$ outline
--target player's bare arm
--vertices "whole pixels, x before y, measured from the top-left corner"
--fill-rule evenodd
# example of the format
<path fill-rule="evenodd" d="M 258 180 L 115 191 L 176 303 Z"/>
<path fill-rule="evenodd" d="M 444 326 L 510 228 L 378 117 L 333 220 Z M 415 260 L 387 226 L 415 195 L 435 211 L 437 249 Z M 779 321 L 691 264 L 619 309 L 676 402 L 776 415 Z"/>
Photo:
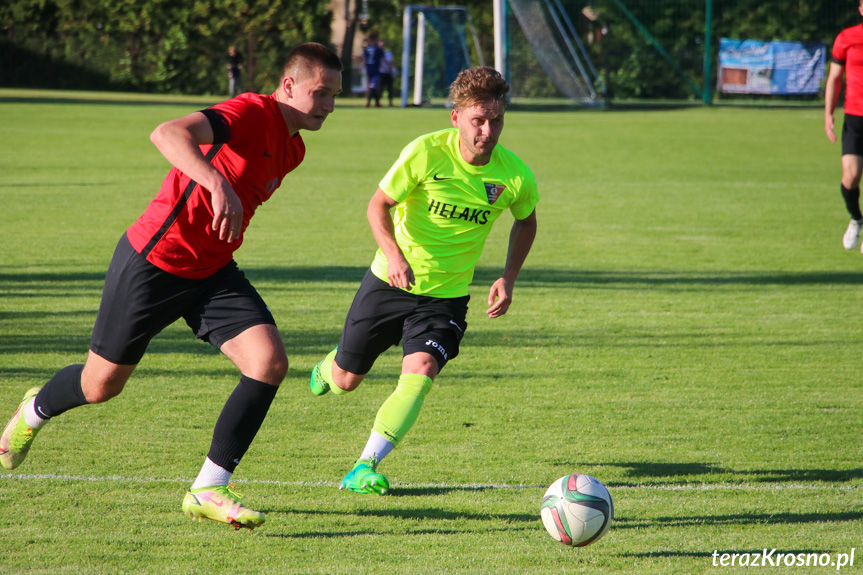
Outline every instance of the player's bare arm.
<path fill-rule="evenodd" d="M 489 307 L 486 311 L 489 318 L 499 317 L 507 313 L 512 301 L 513 287 L 535 239 L 537 228 L 536 213 L 535 209 L 529 216 L 521 220 L 515 220 L 511 229 L 506 263 L 503 274 L 491 287 L 488 300 Z"/>
<path fill-rule="evenodd" d="M 835 133 L 834 114 L 841 90 L 841 85 L 845 67 L 834 62 L 830 66 L 828 77 L 825 86 L 825 131 L 829 140 L 834 143 L 838 140 Z"/>
<path fill-rule="evenodd" d="M 387 259 L 387 271 L 388 281 L 391 286 L 403 289 L 408 289 L 416 283 L 413 271 L 396 242 L 394 225 L 391 213 L 392 208 L 396 206 L 397 202 L 388 196 L 382 189 L 378 189 L 368 204 L 367 215 L 375 240 Z"/>
<path fill-rule="evenodd" d="M 150 137 L 153 143 L 172 165 L 210 192 L 214 216 L 211 229 L 219 231 L 219 239 L 231 242 L 239 239 L 242 231 L 243 213 L 242 203 L 225 177 L 206 160 L 198 146 L 213 143 L 214 136 L 210 122 L 202 112 L 196 112 L 187 116 L 163 123 L 154 130 Z"/>

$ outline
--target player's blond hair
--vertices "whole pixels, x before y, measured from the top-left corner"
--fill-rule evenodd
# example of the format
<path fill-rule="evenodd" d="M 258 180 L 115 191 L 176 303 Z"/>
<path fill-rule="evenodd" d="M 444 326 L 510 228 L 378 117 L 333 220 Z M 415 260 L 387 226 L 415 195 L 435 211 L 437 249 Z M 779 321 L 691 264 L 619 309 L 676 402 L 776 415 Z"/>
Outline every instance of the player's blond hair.
<path fill-rule="evenodd" d="M 506 97 L 510 90 L 510 86 L 500 73 L 492 67 L 480 66 L 461 71 L 450 87 L 449 98 L 454 108 L 460 110 L 491 100 L 499 101 L 502 105 L 506 106 Z"/>
<path fill-rule="evenodd" d="M 343 70 L 342 62 L 334 52 L 322 44 L 311 42 L 299 45 L 292 50 L 285 63 L 283 70 L 283 77 L 293 77 L 295 81 L 302 82 L 317 68 L 331 69 L 339 72 Z"/>

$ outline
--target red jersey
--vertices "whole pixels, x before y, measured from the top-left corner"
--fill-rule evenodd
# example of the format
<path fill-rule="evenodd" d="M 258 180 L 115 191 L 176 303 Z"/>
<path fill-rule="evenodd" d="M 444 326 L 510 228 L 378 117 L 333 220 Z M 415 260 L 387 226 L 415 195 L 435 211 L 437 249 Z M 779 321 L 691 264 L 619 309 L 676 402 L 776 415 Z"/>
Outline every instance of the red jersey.
<path fill-rule="evenodd" d="M 832 61 L 845 67 L 845 113 L 853 115 L 863 116 L 863 24 L 844 29 L 837 37 L 833 45 L 832 54 Z"/>
<path fill-rule="evenodd" d="M 297 167 L 304 159 L 305 145 L 299 133 L 291 137 L 274 96 L 246 93 L 212 107 L 222 117 L 230 132 L 229 141 L 199 147 L 209 162 L 225 176 L 242 202 L 243 212 L 242 230 L 245 231 L 257 207 L 267 200 L 280 185 L 285 175 Z M 233 252 L 242 244 L 243 235 L 231 243 L 219 239 L 217 230 L 212 230 L 213 213 L 210 192 L 174 167 L 163 181 L 160 191 L 141 216 L 126 232 L 132 246 L 153 264 L 163 270 L 180 277 L 196 279 L 208 277 L 232 261 Z"/>

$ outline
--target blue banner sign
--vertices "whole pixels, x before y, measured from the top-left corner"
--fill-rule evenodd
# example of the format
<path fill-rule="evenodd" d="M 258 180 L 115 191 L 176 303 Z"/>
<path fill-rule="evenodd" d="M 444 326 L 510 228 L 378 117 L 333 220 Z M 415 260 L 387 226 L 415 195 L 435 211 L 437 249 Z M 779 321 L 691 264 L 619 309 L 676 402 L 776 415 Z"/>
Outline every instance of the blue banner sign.
<path fill-rule="evenodd" d="M 775 41 L 768 42 L 753 40 L 736 40 L 721 38 L 719 52 L 719 67 L 717 77 L 717 89 L 724 93 L 765 94 L 787 95 L 796 94 L 818 94 L 825 75 L 826 47 L 823 43 L 806 43 Z"/>

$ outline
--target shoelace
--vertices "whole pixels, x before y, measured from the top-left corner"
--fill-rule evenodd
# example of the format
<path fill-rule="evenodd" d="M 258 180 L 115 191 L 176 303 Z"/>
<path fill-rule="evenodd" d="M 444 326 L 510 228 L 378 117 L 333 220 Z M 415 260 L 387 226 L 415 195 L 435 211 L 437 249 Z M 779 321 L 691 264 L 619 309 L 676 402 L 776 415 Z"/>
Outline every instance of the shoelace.
<path fill-rule="evenodd" d="M 235 502 L 237 502 L 244 497 L 236 489 L 235 484 L 231 483 L 224 486 L 220 486 L 214 490 L 221 493 L 225 494 Z"/>
<path fill-rule="evenodd" d="M 371 458 L 364 461 L 368 461 L 369 466 L 373 472 L 376 472 L 376 467 L 378 463 L 378 462 L 377 453 L 373 454 Z"/>

